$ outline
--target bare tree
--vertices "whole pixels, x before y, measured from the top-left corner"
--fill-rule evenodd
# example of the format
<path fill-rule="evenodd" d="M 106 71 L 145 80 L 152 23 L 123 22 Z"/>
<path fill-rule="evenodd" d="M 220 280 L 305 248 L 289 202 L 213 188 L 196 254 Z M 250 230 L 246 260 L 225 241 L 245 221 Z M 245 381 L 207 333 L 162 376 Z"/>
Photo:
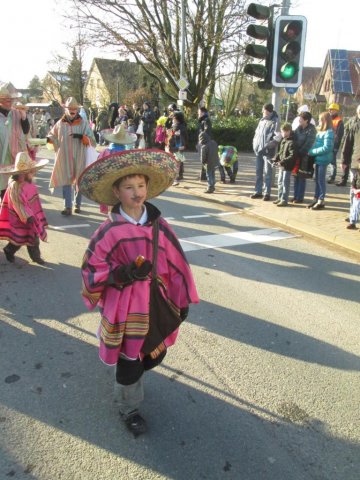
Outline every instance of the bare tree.
<path fill-rule="evenodd" d="M 75 14 L 94 44 L 114 47 L 124 56 L 135 60 L 157 81 L 163 94 L 175 100 L 177 96 L 178 87 L 176 81 L 180 78 L 181 56 L 181 0 L 134 0 L 130 3 L 126 0 L 73 0 Z M 229 58 L 235 54 L 234 48 L 239 48 L 232 38 L 242 38 L 247 22 L 244 10 L 245 0 L 183 0 L 186 8 L 184 75 L 189 82 L 188 95 L 188 107 L 195 107 L 206 98 L 207 104 L 215 89 L 216 71 L 220 62 Z"/>

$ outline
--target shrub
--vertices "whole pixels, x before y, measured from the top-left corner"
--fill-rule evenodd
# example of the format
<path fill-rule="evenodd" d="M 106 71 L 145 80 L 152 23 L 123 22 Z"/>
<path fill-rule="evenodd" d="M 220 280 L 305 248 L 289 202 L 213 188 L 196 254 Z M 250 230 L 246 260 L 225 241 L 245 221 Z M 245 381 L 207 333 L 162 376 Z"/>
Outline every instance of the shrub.
<path fill-rule="evenodd" d="M 212 122 L 212 138 L 220 145 L 231 145 L 236 147 L 240 151 L 247 152 L 252 151 L 252 141 L 258 122 L 258 118 L 254 117 L 232 117 L 227 119 L 219 118 L 211 118 Z M 187 123 L 189 135 L 189 150 L 195 150 L 198 139 L 198 123 L 196 119 L 189 119 Z"/>

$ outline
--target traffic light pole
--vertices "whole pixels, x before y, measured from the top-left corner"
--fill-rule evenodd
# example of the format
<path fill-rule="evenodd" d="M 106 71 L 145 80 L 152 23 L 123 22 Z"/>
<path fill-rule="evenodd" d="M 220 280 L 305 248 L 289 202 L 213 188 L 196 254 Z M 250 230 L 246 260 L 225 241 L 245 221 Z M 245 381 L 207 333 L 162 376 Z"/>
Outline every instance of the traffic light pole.
<path fill-rule="evenodd" d="M 280 87 L 273 87 L 272 99 L 272 103 L 274 107 L 274 109 L 278 114 L 280 119 Z M 281 11 L 281 15 L 287 15 L 289 14 L 290 4 L 290 0 L 283 0 L 282 2 Z"/>

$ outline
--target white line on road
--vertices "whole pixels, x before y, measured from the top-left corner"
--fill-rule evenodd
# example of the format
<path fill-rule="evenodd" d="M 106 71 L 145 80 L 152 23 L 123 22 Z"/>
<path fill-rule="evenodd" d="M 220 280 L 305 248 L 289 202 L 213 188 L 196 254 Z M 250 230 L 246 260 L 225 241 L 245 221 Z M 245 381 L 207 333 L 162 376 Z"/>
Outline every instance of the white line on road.
<path fill-rule="evenodd" d="M 210 216 L 209 214 L 201 214 L 199 215 L 195 215 L 183 216 L 184 219 L 189 219 L 202 218 L 206 218 Z"/>
<path fill-rule="evenodd" d="M 49 226 L 49 229 L 58 230 L 63 230 L 77 228 L 86 227 L 90 227 L 90 224 L 76 224 L 76 225 L 58 226 Z"/>
<path fill-rule="evenodd" d="M 180 242 L 184 251 L 187 252 L 197 250 L 217 248 L 227 247 L 255 243 L 261 243 L 287 239 L 297 237 L 295 235 L 281 231 L 277 229 L 261 229 L 245 232 L 232 232 L 216 235 L 206 235 L 181 239 Z"/>

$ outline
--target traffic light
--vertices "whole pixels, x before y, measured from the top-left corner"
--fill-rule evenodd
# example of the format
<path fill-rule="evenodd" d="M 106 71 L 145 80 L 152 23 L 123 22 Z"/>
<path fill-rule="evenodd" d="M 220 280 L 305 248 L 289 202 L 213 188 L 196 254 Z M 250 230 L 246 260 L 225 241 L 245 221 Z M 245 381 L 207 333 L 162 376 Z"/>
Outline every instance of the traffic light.
<path fill-rule="evenodd" d="M 261 79 L 258 83 L 259 88 L 268 89 L 272 89 L 271 80 L 272 44 L 273 20 L 273 8 L 262 5 L 252 3 L 248 6 L 247 13 L 248 15 L 258 20 L 267 20 L 267 25 L 262 25 L 250 24 L 247 28 L 247 35 L 257 40 L 262 40 L 264 44 L 258 44 L 252 43 L 247 45 L 244 52 L 248 55 L 261 60 L 265 60 L 265 64 L 259 63 L 254 64 L 254 63 L 247 64 L 244 69 L 244 73 Z"/>
<path fill-rule="evenodd" d="M 275 19 L 274 36 L 274 44 L 271 82 L 273 86 L 282 87 L 299 87 L 302 82 L 302 74 L 304 59 L 307 21 L 304 16 L 297 16 L 281 15 Z"/>

